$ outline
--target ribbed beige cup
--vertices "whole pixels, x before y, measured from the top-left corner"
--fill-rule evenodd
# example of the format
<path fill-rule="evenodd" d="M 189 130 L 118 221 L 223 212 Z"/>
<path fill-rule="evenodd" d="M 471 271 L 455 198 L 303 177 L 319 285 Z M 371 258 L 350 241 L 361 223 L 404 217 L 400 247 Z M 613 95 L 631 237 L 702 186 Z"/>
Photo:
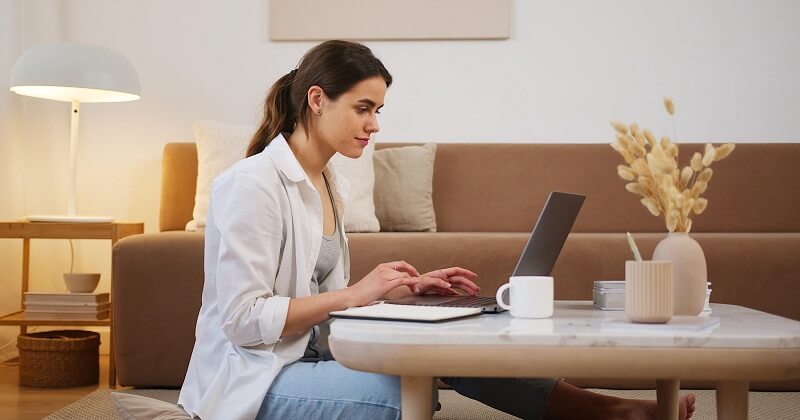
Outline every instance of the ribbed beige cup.
<path fill-rule="evenodd" d="M 673 270 L 671 261 L 626 261 L 625 272 L 625 314 L 632 322 L 649 323 L 665 323 L 673 317 Z"/>

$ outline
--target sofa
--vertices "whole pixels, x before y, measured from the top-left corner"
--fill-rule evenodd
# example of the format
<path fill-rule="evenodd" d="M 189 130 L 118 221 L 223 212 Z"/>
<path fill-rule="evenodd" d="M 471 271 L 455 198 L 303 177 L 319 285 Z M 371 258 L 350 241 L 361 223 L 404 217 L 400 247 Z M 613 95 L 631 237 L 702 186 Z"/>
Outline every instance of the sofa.
<path fill-rule="evenodd" d="M 624 232 L 632 232 L 645 259 L 650 257 L 657 243 L 666 235 L 663 219 L 651 216 L 635 196 L 626 191 L 615 170 L 621 159 L 607 144 L 567 144 L 439 143 L 434 164 L 433 195 L 437 232 L 349 233 L 352 284 L 379 263 L 403 258 L 421 271 L 448 266 L 461 266 L 477 272 L 483 294 L 491 295 L 507 280 L 549 192 L 557 190 L 585 194 L 587 199 L 553 271 L 556 300 L 591 300 L 594 280 L 624 279 L 624 261 L 631 258 Z M 192 215 L 197 168 L 197 153 L 194 143 L 170 143 L 164 149 L 159 232 L 132 236 L 119 241 L 113 249 L 114 340 L 118 378 L 122 386 L 147 387 L 178 387 L 182 384 L 193 346 L 195 322 L 200 307 L 203 282 L 203 234 L 183 230 Z M 780 144 L 739 144 L 731 156 L 714 166 L 714 176 L 706 195 L 710 203 L 706 211 L 694 219 L 692 236 L 701 244 L 707 260 L 708 277 L 712 285 L 711 302 L 741 305 L 800 321 L 800 168 L 800 143 Z M 625 389 L 653 389 L 654 381 L 566 379 L 578 386 Z M 751 390 L 800 390 L 800 381 L 751 382 Z M 683 144 L 679 154 L 685 159 L 704 145 Z M 713 388 L 712 383 L 686 381 L 683 388 Z M 377 144 L 378 149 L 405 144 Z"/>

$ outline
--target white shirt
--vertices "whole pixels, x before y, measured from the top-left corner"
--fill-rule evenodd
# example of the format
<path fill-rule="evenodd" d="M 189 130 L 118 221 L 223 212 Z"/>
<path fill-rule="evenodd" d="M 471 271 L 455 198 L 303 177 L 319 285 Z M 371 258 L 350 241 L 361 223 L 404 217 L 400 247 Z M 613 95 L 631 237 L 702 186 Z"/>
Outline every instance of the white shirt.
<path fill-rule="evenodd" d="M 205 231 L 205 279 L 196 331 L 196 341 L 178 403 L 191 415 L 207 419 L 253 419 L 273 381 L 283 367 L 302 357 L 309 339 L 310 330 L 300 335 L 280 337 L 286 321 L 290 298 L 310 296 L 310 282 L 322 240 L 322 206 L 319 194 L 300 165 L 283 136 L 279 134 L 261 153 L 238 162 L 214 180 Z M 349 279 L 349 252 L 345 236 L 345 244 L 338 262 L 320 288 L 320 293 L 346 287 Z M 333 198 L 340 214 L 344 214 L 344 203 L 350 187 L 346 179 L 330 163 L 324 172 L 331 182 Z M 337 227 L 345 234 L 341 221 Z"/>

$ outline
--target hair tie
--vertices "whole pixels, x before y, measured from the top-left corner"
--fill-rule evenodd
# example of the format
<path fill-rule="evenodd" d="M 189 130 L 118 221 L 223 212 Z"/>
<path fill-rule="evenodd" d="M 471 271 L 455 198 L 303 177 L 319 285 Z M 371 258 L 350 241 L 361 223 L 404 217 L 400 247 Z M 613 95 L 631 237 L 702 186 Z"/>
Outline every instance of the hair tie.
<path fill-rule="evenodd" d="M 297 69 L 294 69 L 289 72 L 289 76 L 292 78 L 294 78 L 297 72 Z"/>

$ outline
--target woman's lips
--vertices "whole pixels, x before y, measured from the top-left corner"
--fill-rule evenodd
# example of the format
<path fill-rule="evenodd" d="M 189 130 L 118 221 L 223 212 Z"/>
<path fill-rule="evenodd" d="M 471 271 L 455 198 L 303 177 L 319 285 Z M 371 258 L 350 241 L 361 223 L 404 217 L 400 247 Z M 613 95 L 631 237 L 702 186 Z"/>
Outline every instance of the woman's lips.
<path fill-rule="evenodd" d="M 364 146 L 367 146 L 369 142 L 369 139 L 367 138 L 356 138 L 356 140 Z"/>

